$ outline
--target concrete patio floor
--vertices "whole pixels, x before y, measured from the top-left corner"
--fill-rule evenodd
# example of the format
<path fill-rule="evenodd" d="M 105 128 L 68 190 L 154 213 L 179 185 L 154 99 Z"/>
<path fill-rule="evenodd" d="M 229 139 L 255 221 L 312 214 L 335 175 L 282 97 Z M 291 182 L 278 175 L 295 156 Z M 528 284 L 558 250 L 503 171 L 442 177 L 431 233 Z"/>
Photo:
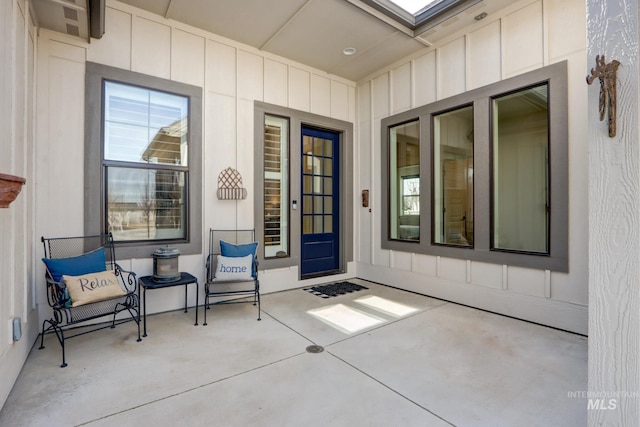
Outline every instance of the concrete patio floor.
<path fill-rule="evenodd" d="M 586 399 L 571 397 L 571 392 L 587 390 L 587 337 L 580 336 L 356 279 L 350 280 L 369 289 L 325 300 L 301 289 L 262 295 L 262 321 L 256 321 L 256 308 L 250 304 L 216 305 L 208 312 L 208 326 L 201 324 L 194 327 L 194 308 L 159 314 L 147 317 L 147 337 L 136 343 L 137 331 L 133 322 L 71 339 L 67 343 L 67 368 L 60 368 L 61 350 L 55 336 L 47 335 L 43 351 L 34 346 L 11 393 L 0 413 L 0 426 L 327 426 L 584 426 L 587 422 Z M 309 345 L 323 346 L 324 351 L 312 354 L 306 350 Z"/>

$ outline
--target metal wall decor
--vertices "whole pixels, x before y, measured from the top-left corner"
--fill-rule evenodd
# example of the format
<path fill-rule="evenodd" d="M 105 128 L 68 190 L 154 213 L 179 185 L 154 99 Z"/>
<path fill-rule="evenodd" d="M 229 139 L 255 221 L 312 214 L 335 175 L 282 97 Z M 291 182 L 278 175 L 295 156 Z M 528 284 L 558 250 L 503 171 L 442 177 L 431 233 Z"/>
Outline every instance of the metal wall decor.
<path fill-rule="evenodd" d="M 591 85 L 596 78 L 600 79 L 599 113 L 600 121 L 604 120 L 606 110 L 608 109 L 608 116 L 609 136 L 613 138 L 616 134 L 616 108 L 617 94 L 616 90 L 617 76 L 617 70 L 621 62 L 614 60 L 607 64 L 604 56 L 596 55 L 596 68 L 591 68 L 591 75 L 586 78 L 588 84 Z"/>
<path fill-rule="evenodd" d="M 246 199 L 247 195 L 247 190 L 243 187 L 241 174 L 235 169 L 231 167 L 227 167 L 218 175 L 218 183 L 217 198 L 220 200 L 237 200 Z"/>

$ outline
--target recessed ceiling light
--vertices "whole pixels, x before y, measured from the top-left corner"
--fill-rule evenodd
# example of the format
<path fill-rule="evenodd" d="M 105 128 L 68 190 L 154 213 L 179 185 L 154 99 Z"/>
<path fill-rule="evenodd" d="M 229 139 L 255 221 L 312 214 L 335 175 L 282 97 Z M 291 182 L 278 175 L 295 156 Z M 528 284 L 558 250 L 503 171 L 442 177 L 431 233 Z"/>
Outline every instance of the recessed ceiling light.
<path fill-rule="evenodd" d="M 343 49 L 343 54 L 349 56 L 353 55 L 357 52 L 356 48 L 352 47 L 348 47 Z"/>

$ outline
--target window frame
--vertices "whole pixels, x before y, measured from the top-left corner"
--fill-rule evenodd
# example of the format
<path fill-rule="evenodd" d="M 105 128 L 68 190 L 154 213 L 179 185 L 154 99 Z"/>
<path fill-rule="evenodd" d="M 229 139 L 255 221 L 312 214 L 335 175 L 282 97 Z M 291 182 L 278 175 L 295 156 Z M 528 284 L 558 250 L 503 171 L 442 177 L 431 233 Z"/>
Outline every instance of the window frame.
<path fill-rule="evenodd" d="M 96 234 L 106 232 L 108 228 L 106 220 L 106 179 L 104 155 L 104 113 L 103 109 L 104 93 L 104 80 L 187 97 L 189 114 L 188 123 L 189 128 L 188 157 L 186 177 L 187 190 L 185 203 L 186 239 L 180 239 L 124 241 L 115 242 L 122 258 L 147 258 L 151 256 L 153 247 L 168 245 L 176 248 L 184 255 L 202 253 L 202 92 L 202 88 L 195 86 L 87 61 L 85 83 L 85 170 L 84 229 L 86 234 Z"/>
<path fill-rule="evenodd" d="M 568 92 L 567 61 L 557 63 L 419 107 L 382 119 L 381 124 L 381 169 L 383 182 L 381 194 L 381 249 L 416 253 L 490 263 L 563 272 L 569 272 L 568 251 L 568 200 L 569 196 L 568 175 Z M 493 185 L 492 166 L 491 102 L 497 96 L 535 85 L 548 81 L 549 87 L 549 182 L 550 204 L 549 232 L 551 237 L 548 254 L 530 253 L 492 249 L 491 242 L 493 208 L 491 203 Z M 432 214 L 434 189 L 433 184 L 433 133 L 432 116 L 443 111 L 455 109 L 469 104 L 473 105 L 474 131 L 474 152 L 473 156 L 474 172 L 474 247 L 452 247 L 433 243 Z M 420 242 L 390 240 L 389 207 L 390 199 L 389 128 L 413 119 L 420 120 L 420 205 Z"/>

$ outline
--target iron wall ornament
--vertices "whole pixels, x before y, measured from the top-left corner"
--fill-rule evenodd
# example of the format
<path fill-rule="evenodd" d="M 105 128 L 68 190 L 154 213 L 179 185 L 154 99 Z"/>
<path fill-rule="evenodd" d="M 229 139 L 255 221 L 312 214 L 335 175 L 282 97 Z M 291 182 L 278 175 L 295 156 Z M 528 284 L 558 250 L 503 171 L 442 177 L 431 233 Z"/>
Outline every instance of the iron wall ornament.
<path fill-rule="evenodd" d="M 620 65 L 620 61 L 614 60 L 607 64 L 604 55 L 596 55 L 596 68 L 591 68 L 591 75 L 585 79 L 590 86 L 597 77 L 600 81 L 599 112 L 600 121 L 604 120 L 606 110 L 608 109 L 608 116 L 609 136 L 613 138 L 616 134 L 616 108 L 617 94 L 616 90 L 617 74 L 617 70 Z"/>
<path fill-rule="evenodd" d="M 218 183 L 217 198 L 220 200 L 239 200 L 246 199 L 247 195 L 247 190 L 243 188 L 242 177 L 238 171 L 231 167 L 227 167 L 218 175 Z"/>

